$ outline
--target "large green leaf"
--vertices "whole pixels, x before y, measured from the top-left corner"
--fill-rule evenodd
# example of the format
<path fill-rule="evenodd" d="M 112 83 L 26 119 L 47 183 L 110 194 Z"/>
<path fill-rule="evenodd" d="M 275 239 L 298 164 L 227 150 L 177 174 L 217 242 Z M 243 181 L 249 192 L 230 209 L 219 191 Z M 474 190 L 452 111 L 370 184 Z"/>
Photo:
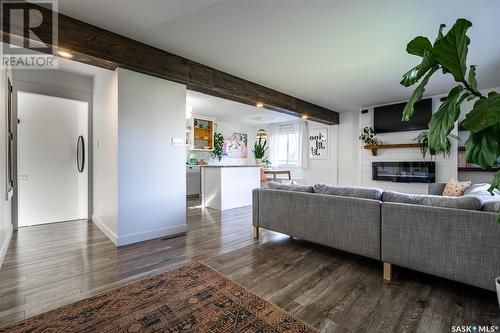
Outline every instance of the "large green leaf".
<path fill-rule="evenodd" d="M 499 143 L 500 133 L 500 125 L 495 125 L 476 133 L 471 133 L 465 144 L 467 161 L 479 165 L 483 168 L 487 168 L 493 166 L 496 162 L 497 158 L 500 154 L 500 147 Z"/>
<path fill-rule="evenodd" d="M 456 81 L 460 82 L 465 79 L 466 69 L 466 61 L 470 40 L 466 34 L 467 30 L 473 25 L 467 19 L 458 19 L 451 29 L 449 30 L 447 34 L 437 41 L 432 49 L 432 53 L 443 67 L 452 74 Z"/>
<path fill-rule="evenodd" d="M 422 77 L 433 67 L 437 65 L 437 63 L 431 52 L 432 51 L 425 50 L 424 53 L 420 67 L 417 73 L 417 77 L 420 79 Z"/>
<path fill-rule="evenodd" d="M 408 87 L 412 85 L 417 82 L 420 78 L 416 76 L 419 70 L 421 65 L 419 64 L 404 74 L 402 79 L 400 82 L 400 84 L 406 87 Z"/>
<path fill-rule="evenodd" d="M 468 80 L 467 80 L 469 85 L 472 89 L 477 91 L 478 90 L 478 86 L 476 78 L 476 66 L 474 65 L 470 65 Z"/>
<path fill-rule="evenodd" d="M 428 38 L 422 36 L 418 36 L 408 43 L 406 49 L 408 53 L 422 57 L 424 56 L 424 51 L 429 51 L 432 49 L 432 45 Z"/>
<path fill-rule="evenodd" d="M 491 92 L 488 94 L 488 98 L 482 98 L 478 100 L 474 105 L 472 111 L 468 113 L 466 118 L 463 124 L 464 127 L 472 132 L 478 132 L 492 125 L 500 123 L 500 94 L 496 92 Z"/>
<path fill-rule="evenodd" d="M 438 29 L 438 34 L 434 42 L 434 43 L 441 39 L 444 35 L 443 34 L 443 29 L 447 26 L 444 24 L 440 24 L 439 31 Z"/>
<path fill-rule="evenodd" d="M 452 89 L 446 99 L 441 105 L 436 113 L 432 117 L 429 123 L 429 133 L 428 137 L 429 143 L 428 142 L 430 148 L 438 152 L 445 151 L 448 145 L 448 135 L 451 133 L 460 114 L 460 108 L 458 101 L 461 92 L 463 88 L 459 85 Z"/>
<path fill-rule="evenodd" d="M 436 67 L 431 69 L 421 82 L 415 89 L 405 107 L 403 111 L 403 114 L 402 121 L 409 121 L 414 114 L 415 112 L 414 108 L 414 104 L 421 100 L 422 99 L 425 88 L 431 76 L 436 72 L 438 68 Z"/>

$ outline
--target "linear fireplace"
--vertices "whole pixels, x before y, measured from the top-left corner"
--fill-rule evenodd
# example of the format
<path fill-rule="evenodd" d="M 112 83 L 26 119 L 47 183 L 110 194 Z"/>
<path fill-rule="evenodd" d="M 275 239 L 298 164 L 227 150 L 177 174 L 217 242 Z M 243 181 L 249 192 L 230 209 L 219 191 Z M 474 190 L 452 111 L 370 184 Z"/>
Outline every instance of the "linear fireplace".
<path fill-rule="evenodd" d="M 412 182 L 417 183 L 435 183 L 435 162 L 372 162 L 372 180 L 410 183 Z"/>

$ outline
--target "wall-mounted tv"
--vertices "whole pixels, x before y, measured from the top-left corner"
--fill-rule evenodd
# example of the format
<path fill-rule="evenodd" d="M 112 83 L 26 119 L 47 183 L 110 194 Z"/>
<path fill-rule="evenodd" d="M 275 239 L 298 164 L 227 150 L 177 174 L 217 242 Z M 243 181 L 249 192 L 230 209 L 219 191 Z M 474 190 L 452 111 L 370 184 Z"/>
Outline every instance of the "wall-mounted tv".
<path fill-rule="evenodd" d="M 428 124 L 432 116 L 432 99 L 425 99 L 415 104 L 415 115 L 407 122 L 401 121 L 404 108 L 407 103 L 402 103 L 377 107 L 374 108 L 374 129 L 375 133 L 381 133 L 396 132 L 420 130 L 424 130 L 428 129 Z"/>

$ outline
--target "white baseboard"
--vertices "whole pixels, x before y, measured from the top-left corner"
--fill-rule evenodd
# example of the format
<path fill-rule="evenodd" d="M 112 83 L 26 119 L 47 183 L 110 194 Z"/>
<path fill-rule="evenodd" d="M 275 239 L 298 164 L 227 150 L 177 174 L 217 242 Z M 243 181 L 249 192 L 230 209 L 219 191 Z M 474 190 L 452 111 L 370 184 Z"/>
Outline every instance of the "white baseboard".
<path fill-rule="evenodd" d="M 117 246 L 121 246 L 139 242 L 159 238 L 173 236 L 185 233 L 187 232 L 187 224 L 180 224 L 178 225 L 170 226 L 162 228 L 136 233 L 126 235 L 118 237 Z"/>
<path fill-rule="evenodd" d="M 92 220 L 97 227 L 115 244 L 116 247 L 117 245 L 118 236 L 103 223 L 94 215 L 92 215 Z"/>
<path fill-rule="evenodd" d="M 6 236 L 0 245 L 0 268 L 1 268 L 7 252 L 12 235 L 13 231 L 13 228 L 12 223 L 9 227 L 8 231 L 7 229 L 7 234 Z"/>
<path fill-rule="evenodd" d="M 129 235 L 118 236 L 112 231 L 95 216 L 93 216 L 92 220 L 106 236 L 117 246 L 122 246 L 143 241 L 159 238 L 173 236 L 185 233 L 187 232 L 187 224 L 182 224 L 156 229 L 146 231 L 138 233 L 128 234 Z"/>

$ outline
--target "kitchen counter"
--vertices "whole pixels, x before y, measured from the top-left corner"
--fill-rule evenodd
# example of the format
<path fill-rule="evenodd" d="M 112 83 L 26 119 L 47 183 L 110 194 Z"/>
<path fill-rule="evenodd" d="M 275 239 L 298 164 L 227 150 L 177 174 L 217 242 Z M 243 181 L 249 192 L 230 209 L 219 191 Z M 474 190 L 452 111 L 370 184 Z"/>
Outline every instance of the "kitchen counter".
<path fill-rule="evenodd" d="M 252 204 L 252 189 L 260 187 L 260 166 L 254 165 L 236 165 L 232 166 L 224 165 L 208 165 L 201 168 L 202 198 L 202 206 L 220 210 L 230 209 L 240 207 L 248 206 Z"/>

